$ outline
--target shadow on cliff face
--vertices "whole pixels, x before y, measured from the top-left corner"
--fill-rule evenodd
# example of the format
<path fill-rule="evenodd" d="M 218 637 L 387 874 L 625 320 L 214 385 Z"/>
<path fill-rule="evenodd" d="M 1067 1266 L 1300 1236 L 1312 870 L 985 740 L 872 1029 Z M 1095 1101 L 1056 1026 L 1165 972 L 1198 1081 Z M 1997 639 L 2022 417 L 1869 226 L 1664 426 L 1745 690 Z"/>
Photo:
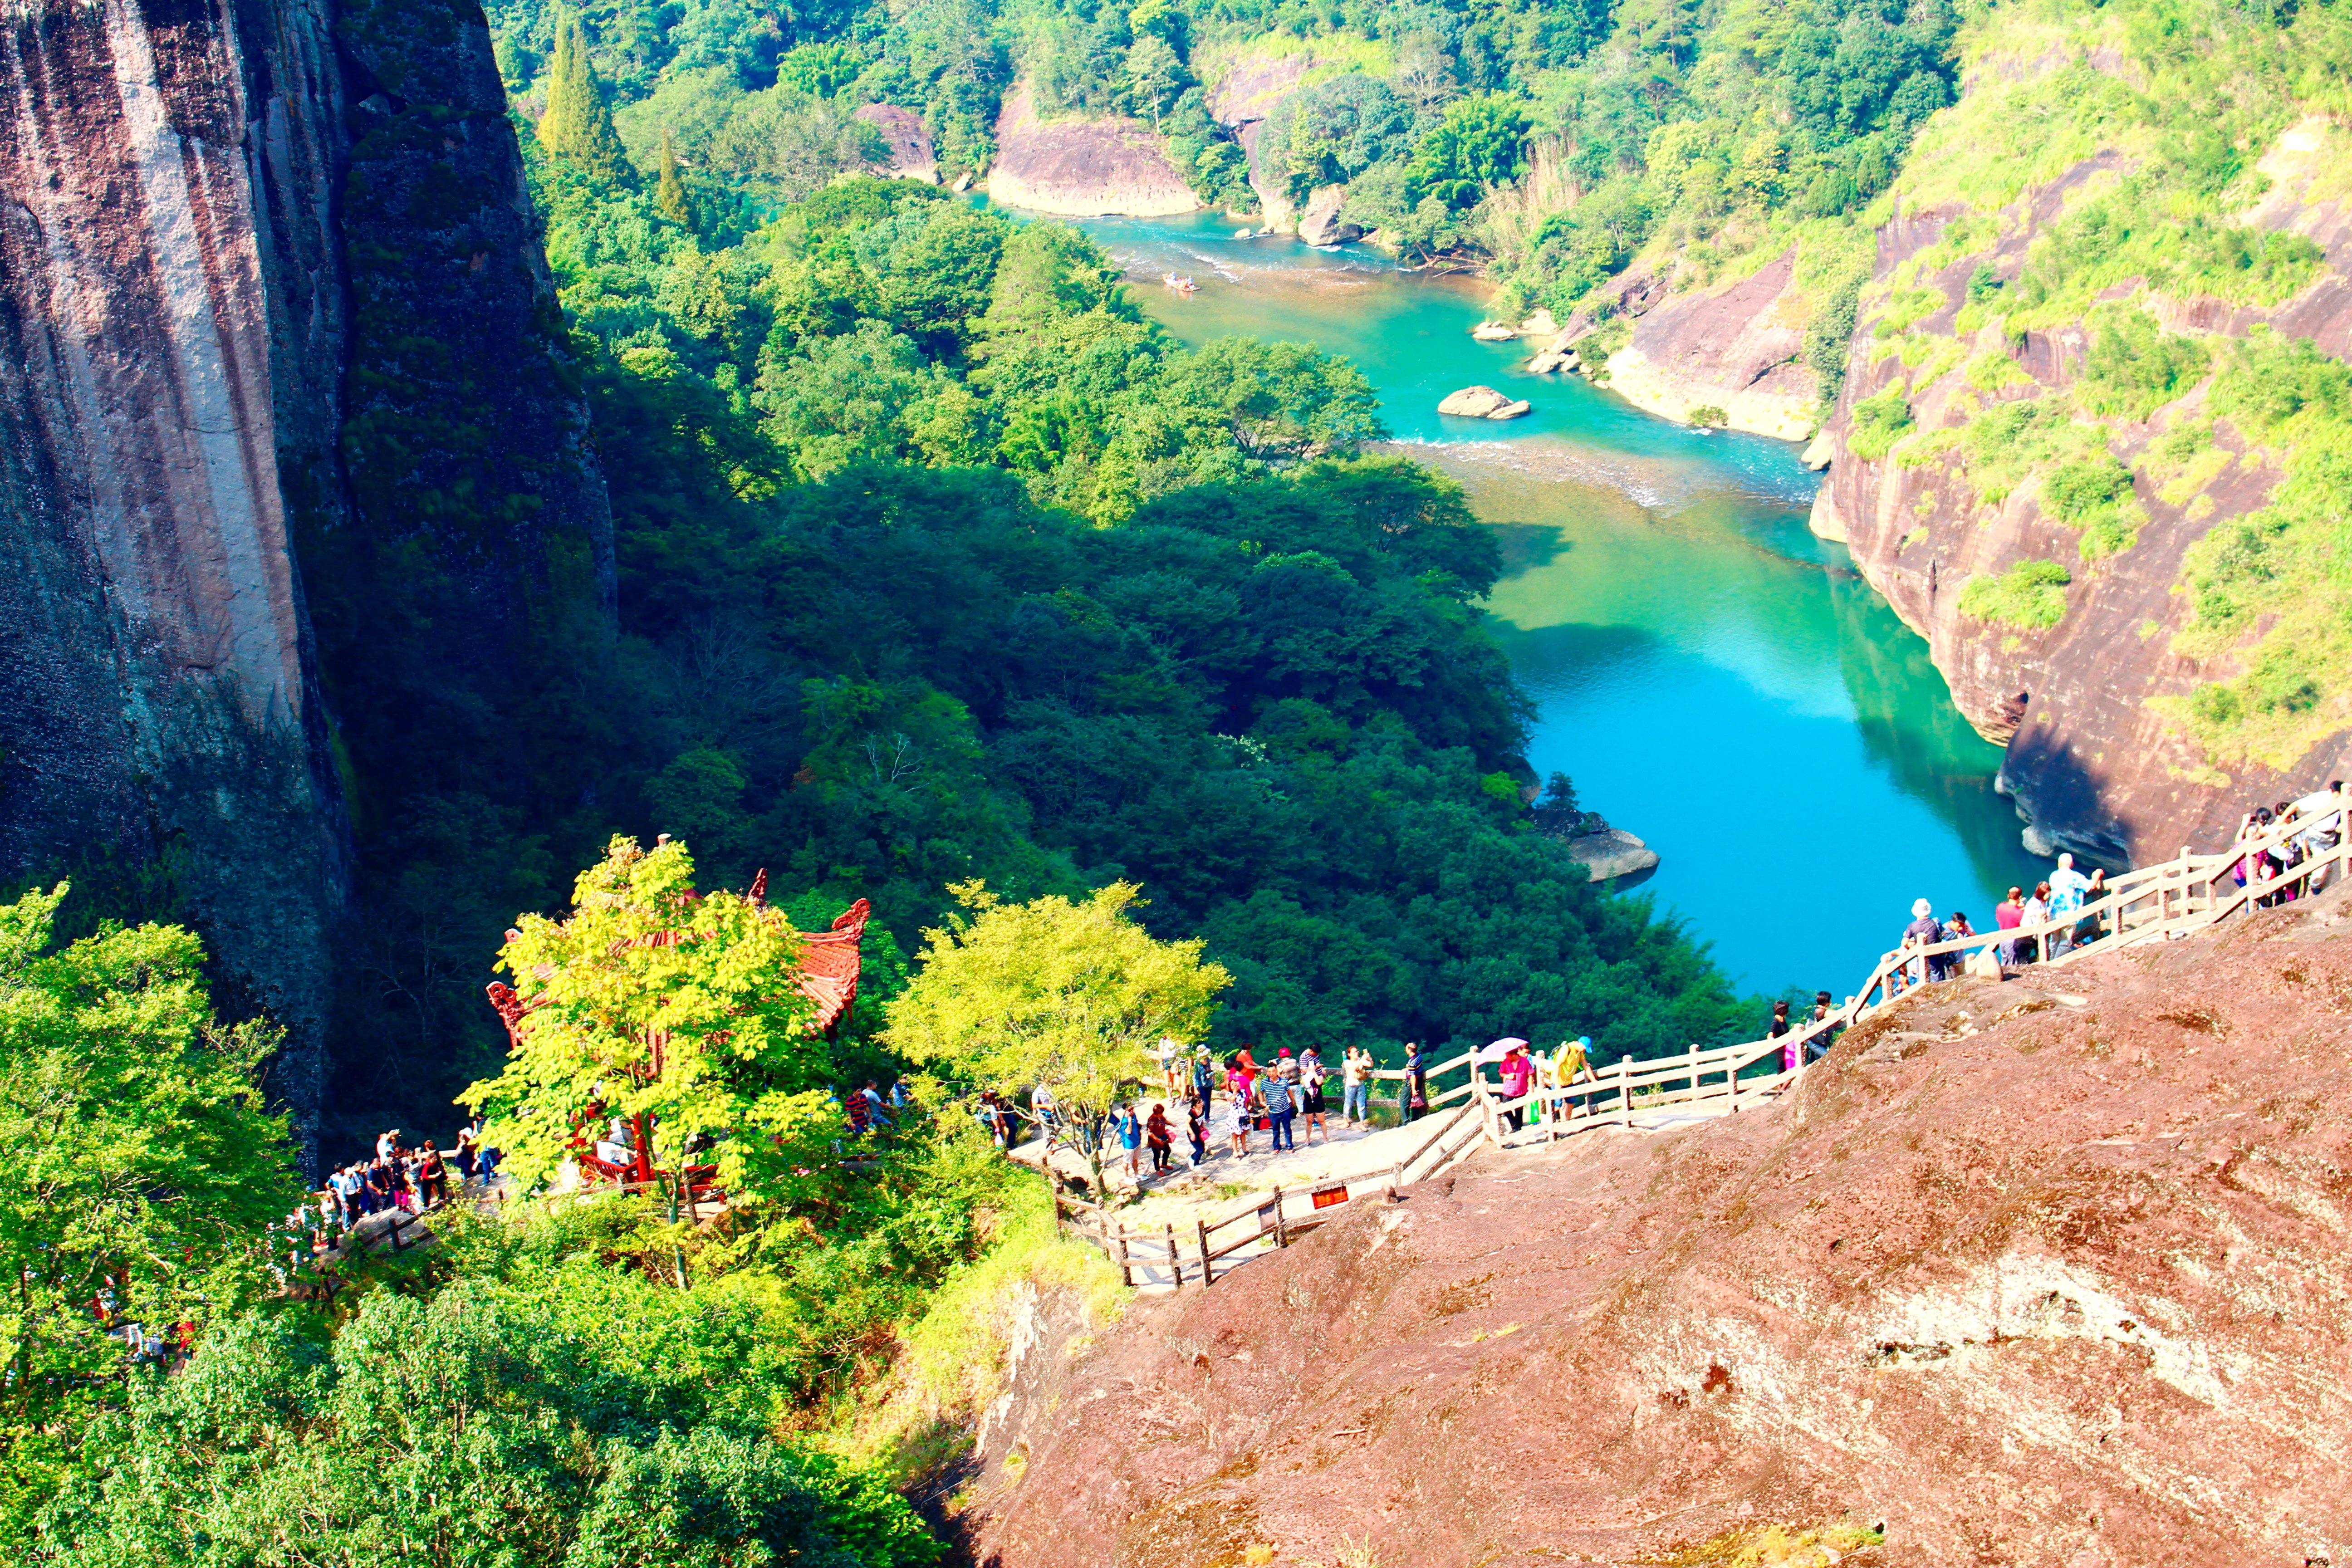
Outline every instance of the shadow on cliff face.
<path fill-rule="evenodd" d="M 2054 733 L 2049 725 L 2030 719 L 2012 738 L 2001 768 L 2000 787 L 2014 796 L 2032 825 L 2024 835 L 2029 847 L 2046 854 L 2068 849 L 2106 868 L 2119 870 L 2131 867 L 2133 847 L 2128 831 L 2115 820 L 2102 800 L 2102 783 L 2071 742 Z M 2160 860 L 2176 850 L 2158 848 L 2148 858 Z"/>

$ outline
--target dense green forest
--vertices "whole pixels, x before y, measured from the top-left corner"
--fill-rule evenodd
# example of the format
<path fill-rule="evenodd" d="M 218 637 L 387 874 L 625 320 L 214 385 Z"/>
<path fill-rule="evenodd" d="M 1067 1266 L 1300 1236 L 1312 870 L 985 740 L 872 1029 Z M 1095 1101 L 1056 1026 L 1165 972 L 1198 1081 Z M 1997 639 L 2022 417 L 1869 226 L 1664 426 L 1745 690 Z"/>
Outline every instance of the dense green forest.
<path fill-rule="evenodd" d="M 503 787 L 468 764 L 495 696 L 447 669 L 428 625 L 399 657 L 335 629 L 374 608 L 328 591 L 322 642 L 348 649 L 338 700 L 402 716 L 397 731 L 353 731 L 374 969 L 353 986 L 338 1105 L 430 1117 L 500 1048 L 478 967 L 517 908 L 551 903 L 556 866 L 584 861 L 613 830 L 686 836 L 720 880 L 740 887 L 756 869 L 824 914 L 866 896 L 901 952 L 949 906 L 948 884 L 975 876 L 1016 897 L 1134 879 L 1155 931 L 1203 935 L 1237 980 L 1214 1028 L 1223 1045 L 1591 1035 L 1608 1050 L 1650 1054 L 1722 1036 L 1749 1016 L 1685 936 L 1639 904 L 1598 896 L 1528 809 L 1520 699 L 1478 618 L 1498 555 L 1449 483 L 1404 462 L 1355 455 L 1380 430 L 1370 389 L 1353 368 L 1307 348 L 1234 339 L 1185 351 L 1139 314 L 1101 252 L 1067 228 L 1016 222 L 912 182 L 847 177 L 744 229 L 698 217 L 693 192 L 666 216 L 663 184 L 530 138 L 527 153 L 614 510 L 621 639 L 606 648 L 565 642 Z M 574 141 L 597 143 L 600 95 Z"/>

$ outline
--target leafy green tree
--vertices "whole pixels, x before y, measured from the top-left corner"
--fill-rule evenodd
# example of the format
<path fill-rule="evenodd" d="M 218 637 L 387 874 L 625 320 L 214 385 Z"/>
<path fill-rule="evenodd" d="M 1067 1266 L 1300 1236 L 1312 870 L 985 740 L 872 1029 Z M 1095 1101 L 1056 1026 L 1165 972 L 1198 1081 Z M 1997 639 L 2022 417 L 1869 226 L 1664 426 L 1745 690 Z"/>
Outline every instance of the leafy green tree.
<path fill-rule="evenodd" d="M 558 25 L 554 57 L 547 80 L 547 107 L 537 127 L 540 142 L 551 153 L 566 159 L 594 177 L 626 184 L 635 175 L 614 124 L 604 85 L 592 63 L 582 24 L 575 18 Z"/>
<path fill-rule="evenodd" d="M 1158 130 L 1163 116 L 1192 84 L 1189 71 L 1176 50 L 1160 37 L 1148 34 L 1139 37 L 1127 52 L 1123 68 L 1129 100 L 1144 111 Z"/>
<path fill-rule="evenodd" d="M 675 1200 L 689 1161 L 711 1161 L 728 1190 L 750 1200 L 782 1192 L 804 1142 L 835 1121 L 824 1087 L 831 1067 L 824 1047 L 807 1034 L 812 1005 L 794 984 L 798 940 L 780 914 L 739 893 L 695 890 L 692 860 L 683 841 L 662 842 L 648 853 L 631 838 L 614 837 L 603 860 L 579 875 L 572 912 L 560 919 L 526 914 L 499 956 L 501 968 L 516 978 L 523 1006 L 520 1042 L 499 1077 L 471 1085 L 463 1101 L 488 1118 L 488 1140 L 508 1152 L 509 1167 L 525 1192 L 541 1187 L 572 1154 L 593 1114 L 625 1119 L 632 1127 L 642 1167 L 667 1166 Z"/>
<path fill-rule="evenodd" d="M 0 1436 L 8 1480 L 0 1489 L 0 1529 L 19 1529 L 89 1415 L 119 1379 L 127 1350 L 112 1333 L 127 1323 L 167 1331 L 185 1318 L 206 1321 L 268 1289 L 263 1238 L 300 1196 L 283 1121 L 262 1108 L 261 1074 L 283 1033 L 264 1022 L 223 1026 L 210 1005 L 198 939 L 177 926 L 107 927 L 59 951 L 50 952 L 54 916 L 68 888 L 62 883 L 0 907 L 0 1135 L 10 1153 L 0 1164 L 0 1255 L 8 1277 L 5 1378 L 0 1380 Z"/>
<path fill-rule="evenodd" d="M 1524 159 L 1530 122 L 1522 105 L 1504 94 L 1490 94 L 1455 101 L 1415 149 L 1407 170 L 1410 188 L 1457 210 L 1475 205 L 1489 190 L 1517 178 Z"/>
<path fill-rule="evenodd" d="M 424 1299 L 373 1292 L 326 1352 L 285 1317 L 247 1316 L 216 1336 L 179 1376 L 134 1378 L 127 1409 L 95 1425 L 79 1473 L 43 1520 L 48 1559 L 74 1568 L 191 1568 L 297 1562 L 326 1568 L 589 1568 L 654 1562 L 698 1568 L 791 1562 L 816 1568 L 895 1568 L 937 1563 L 940 1548 L 906 1502 L 873 1478 L 718 1419 L 674 1430 L 646 1368 L 602 1327 L 550 1317 L 476 1279 Z M 656 1367 L 677 1349 L 650 1346 Z"/>
<path fill-rule="evenodd" d="M 845 43 L 810 41 L 796 46 L 777 61 L 777 81 L 809 95 L 830 99 L 856 78 L 866 62 L 856 50 Z"/>
<path fill-rule="evenodd" d="M 1149 1069 L 1149 1050 L 1166 1037 L 1191 1044 L 1205 1032 L 1216 994 L 1232 982 L 1224 967 L 1202 961 L 1202 941 L 1160 942 L 1125 914 L 1139 889 L 1118 881 L 1076 902 L 1055 895 L 1008 905 L 974 880 L 951 889 L 969 914 L 950 916 L 945 928 L 927 931 L 921 968 L 889 1009 L 888 1041 L 914 1060 L 944 1064 L 982 1086 L 1014 1092 L 1043 1083 L 1052 1088 L 1058 1107 L 1094 1134 L 1088 1141 L 1097 1188 L 1101 1184 L 1101 1126 L 1123 1088 Z"/>

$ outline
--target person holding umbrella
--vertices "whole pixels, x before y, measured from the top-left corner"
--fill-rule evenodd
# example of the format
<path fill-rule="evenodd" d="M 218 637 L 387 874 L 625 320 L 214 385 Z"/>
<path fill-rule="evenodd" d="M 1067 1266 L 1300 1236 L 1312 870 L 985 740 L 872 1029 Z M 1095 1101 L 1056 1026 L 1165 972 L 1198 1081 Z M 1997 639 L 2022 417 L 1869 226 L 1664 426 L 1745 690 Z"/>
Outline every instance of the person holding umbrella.
<path fill-rule="evenodd" d="M 1514 1037 L 1495 1040 L 1478 1053 L 1478 1062 L 1499 1061 L 1502 1084 L 1503 1114 L 1513 1132 L 1523 1130 L 1526 1100 L 1533 1079 L 1534 1068 L 1527 1040 Z"/>

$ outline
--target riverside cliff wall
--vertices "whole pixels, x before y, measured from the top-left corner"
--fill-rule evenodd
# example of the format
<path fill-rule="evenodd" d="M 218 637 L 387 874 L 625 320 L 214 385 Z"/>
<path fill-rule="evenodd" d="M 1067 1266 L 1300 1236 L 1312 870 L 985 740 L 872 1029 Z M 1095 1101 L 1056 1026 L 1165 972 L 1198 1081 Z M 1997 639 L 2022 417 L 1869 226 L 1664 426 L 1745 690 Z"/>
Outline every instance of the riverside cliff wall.
<path fill-rule="evenodd" d="M 2028 844 L 2042 852 L 2066 845 L 2110 858 L 2151 859 L 2225 843 L 2249 805 L 2304 794 L 2352 766 L 2342 732 L 2283 766 L 2237 760 L 2220 769 L 2164 709 L 2237 668 L 2235 654 L 2200 659 L 2174 647 L 2192 606 L 2181 585 L 2184 557 L 2201 539 L 2268 504 L 2282 474 L 2276 457 L 2221 419 L 2199 472 L 2171 475 L 2155 449 L 2170 430 L 2200 425 L 2211 383 L 2202 382 L 2141 417 L 2074 416 L 2069 429 L 2105 428 L 2107 451 L 2132 471 L 2128 502 L 2139 518 L 2134 542 L 2112 555 L 2084 560 L 2080 530 L 2053 516 L 2042 482 L 2055 465 L 2044 460 L 2000 494 L 1968 454 L 1967 430 L 2002 405 L 2058 399 L 2081 380 L 2089 332 L 2080 321 L 2005 342 L 1997 325 L 1972 326 L 1964 314 L 1971 280 L 2013 279 L 2074 195 L 2116 173 L 2120 161 L 2103 152 L 2024 195 L 1984 243 L 1947 245 L 1947 211 L 1901 212 L 1880 230 L 1874 281 L 1851 349 L 1849 375 L 1817 449 L 1831 464 L 1812 517 L 1816 532 L 1846 542 L 1859 567 L 1908 625 L 1925 637 L 1958 706 L 1981 733 L 2008 746 L 2001 779 L 2029 821 Z M 2320 168 L 2308 155 L 2316 139 L 2291 132 L 2263 165 L 2272 191 L 2243 222 L 2312 238 L 2326 257 L 2311 283 L 2273 309 L 2231 308 L 2213 299 L 2148 300 L 2158 321 L 2211 342 L 2266 324 L 2340 358 L 2352 350 L 2352 204 L 2303 197 Z M 1995 577 L 2021 561 L 2056 561 L 2069 572 L 2063 620 L 2039 628 L 1963 614 L 1961 594 L 1971 576 Z M 1888 394 L 1905 400 L 1911 428 L 1896 444 L 1856 451 L 1856 405 Z M 1887 315 L 1898 304 L 1911 320 L 1893 330 Z"/>
<path fill-rule="evenodd" d="M 349 563 L 397 543 L 449 563 L 462 594 L 438 608 L 448 637 L 497 650 L 559 562 L 593 603 L 610 600 L 611 541 L 579 387 L 563 374 L 557 317 L 478 8 L 471 3 L 331 7 L 322 0 L 106 0 L 15 6 L 0 23 L 0 877 L 21 881 L 71 874 L 111 913 L 187 920 L 208 942 L 226 1009 L 272 1015 L 290 1031 L 270 1086 L 311 1136 L 324 1088 L 330 1017 L 352 887 L 334 710 L 369 697 L 358 662 L 377 617 Z M 472 469 L 499 476 L 499 525 L 453 531 L 429 502 Z M 457 458 L 427 453 L 474 388 L 450 367 L 496 363 L 493 394 L 467 408 Z M 346 668 L 320 656 L 310 599 L 325 584 Z"/>

